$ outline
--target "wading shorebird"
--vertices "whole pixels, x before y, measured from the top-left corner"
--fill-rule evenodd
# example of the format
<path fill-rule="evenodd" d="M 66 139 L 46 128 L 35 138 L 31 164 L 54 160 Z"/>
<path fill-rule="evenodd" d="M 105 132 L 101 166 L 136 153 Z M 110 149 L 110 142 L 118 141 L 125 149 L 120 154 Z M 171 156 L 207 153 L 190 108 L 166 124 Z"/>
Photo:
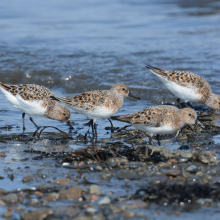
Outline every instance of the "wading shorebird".
<path fill-rule="evenodd" d="M 200 76 L 193 73 L 182 71 L 168 71 L 164 70 L 148 65 L 146 65 L 146 69 L 147 68 L 153 73 L 159 77 L 159 78 L 163 83 L 178 99 L 177 98 L 178 104 L 180 99 L 184 100 L 185 101 L 198 102 L 202 103 L 211 108 L 216 110 L 220 108 L 220 97 L 216 94 L 212 93 L 212 91 L 208 82 Z"/>
<path fill-rule="evenodd" d="M 71 114 L 67 107 L 60 104 L 55 101 L 51 100 L 50 96 L 55 96 L 50 90 L 45 87 L 34 84 L 9 85 L 0 82 L 0 88 L 1 92 L 5 95 L 6 99 L 16 108 L 23 112 L 22 116 L 23 122 L 23 131 L 25 131 L 25 123 L 24 118 L 27 113 L 30 117 L 30 121 L 38 128 L 39 128 L 33 120 L 31 116 L 37 116 L 44 117 L 65 122 L 72 128 L 73 128 L 69 120 Z"/>
<path fill-rule="evenodd" d="M 123 99 L 129 96 L 137 99 L 141 99 L 132 94 L 124 84 L 116 84 L 109 90 L 97 90 L 85 92 L 81 94 L 75 96 L 69 97 L 59 97 L 51 96 L 51 99 L 59 101 L 65 104 L 70 107 L 75 111 L 86 116 L 91 119 L 88 125 L 91 125 L 94 133 L 94 127 L 95 129 L 96 134 L 97 136 L 96 124 L 96 120 L 99 119 L 107 119 L 107 117 L 110 122 L 112 127 L 112 131 L 114 129 L 113 125 L 110 119 L 109 118 L 119 111 L 123 105 Z"/>
<path fill-rule="evenodd" d="M 179 109 L 176 107 L 169 105 L 157 105 L 159 106 L 154 106 L 147 108 L 144 109 L 138 112 L 131 114 L 119 116 L 115 116 L 111 117 L 111 119 L 129 123 L 130 124 L 136 128 L 143 131 L 148 133 L 150 136 L 150 143 L 152 143 L 152 139 L 153 135 L 157 135 L 158 144 L 160 145 L 159 136 L 159 134 L 169 134 L 174 133 L 181 129 L 185 125 L 191 125 L 196 123 L 197 115 L 195 111 L 193 109 L 189 108 L 185 108 Z"/>

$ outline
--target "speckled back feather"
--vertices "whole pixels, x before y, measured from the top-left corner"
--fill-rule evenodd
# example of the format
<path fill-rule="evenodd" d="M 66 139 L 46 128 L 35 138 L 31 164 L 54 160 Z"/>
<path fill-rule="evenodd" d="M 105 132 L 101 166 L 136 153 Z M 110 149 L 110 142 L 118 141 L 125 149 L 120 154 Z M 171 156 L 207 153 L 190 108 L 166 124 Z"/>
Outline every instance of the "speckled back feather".
<path fill-rule="evenodd" d="M 33 84 L 12 85 L 8 85 L 1 82 L 0 81 L 0 86 L 11 93 L 11 94 L 15 95 L 19 94 L 22 98 L 28 101 L 35 100 L 44 100 L 44 99 L 54 95 L 50 90 L 45 87 L 39 85 Z"/>
<path fill-rule="evenodd" d="M 190 72 L 182 71 L 169 71 L 163 70 L 149 65 L 145 66 L 153 73 L 159 77 L 161 77 L 173 82 L 184 87 L 191 88 L 195 89 L 195 92 L 198 93 L 202 94 L 201 102 L 205 103 L 212 93 L 212 91 L 210 87 L 208 82 L 203 78 L 200 76 Z"/>
<path fill-rule="evenodd" d="M 33 84 L 10 85 L 1 82 L 0 83 L 0 87 L 9 92 L 14 96 L 19 95 L 20 97 L 26 101 L 34 101 L 38 102 L 41 107 L 45 108 L 45 111 L 43 116 L 52 119 L 63 121 L 67 121 L 70 117 L 71 113 L 70 112 L 65 106 L 61 105 L 55 101 L 51 100 L 50 96 L 55 96 L 53 95 L 55 94 L 45 87 L 39 85 Z M 19 109 L 24 112 L 25 112 L 25 109 Z"/>
<path fill-rule="evenodd" d="M 56 97 L 57 99 L 65 104 L 70 105 L 74 108 L 83 108 L 87 110 L 88 109 L 93 110 L 98 106 L 107 105 L 111 104 L 106 103 L 107 99 L 109 96 L 109 91 L 107 90 L 95 90 L 93 91 L 85 92 L 75 96 L 71 97 Z"/>
<path fill-rule="evenodd" d="M 163 126 L 161 125 L 166 122 L 172 121 L 174 120 L 176 124 L 181 124 L 181 120 L 179 112 L 179 109 L 173 106 L 165 105 L 157 105 L 159 106 L 155 106 L 147 108 L 146 108 L 136 113 L 131 114 L 127 115 L 117 116 L 111 118 L 117 120 L 125 122 L 132 124 L 140 124 L 148 126 L 157 127 Z"/>
<path fill-rule="evenodd" d="M 109 90 L 96 90 L 85 92 L 75 96 L 71 97 L 56 97 L 54 98 L 58 100 L 74 109 L 81 109 L 93 111 L 95 109 L 103 106 L 108 109 L 112 110 L 112 112 L 116 112 L 117 111 L 122 107 L 123 103 L 123 98 L 125 98 L 128 96 L 129 92 L 128 88 L 123 84 L 116 84 Z M 124 89 L 123 91 L 120 89 Z"/>

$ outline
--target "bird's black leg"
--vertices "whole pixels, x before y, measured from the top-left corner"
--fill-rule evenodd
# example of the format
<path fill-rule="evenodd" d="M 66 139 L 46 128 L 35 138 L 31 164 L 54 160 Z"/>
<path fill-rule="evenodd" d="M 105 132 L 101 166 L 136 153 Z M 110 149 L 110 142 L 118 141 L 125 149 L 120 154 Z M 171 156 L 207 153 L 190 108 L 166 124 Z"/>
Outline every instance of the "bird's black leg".
<path fill-rule="evenodd" d="M 149 140 L 149 145 L 153 145 L 152 138 L 150 135 Z"/>
<path fill-rule="evenodd" d="M 89 122 L 89 128 L 91 125 L 92 129 L 92 133 L 94 134 L 94 123 L 92 118 Z"/>
<path fill-rule="evenodd" d="M 84 124 L 85 126 L 89 126 L 89 129 L 91 125 L 92 129 L 93 134 L 94 133 L 93 120 L 92 118 L 89 122 Z"/>
<path fill-rule="evenodd" d="M 25 113 L 22 113 L 23 126 L 23 132 L 24 132 L 26 128 L 25 127 Z"/>
<path fill-rule="evenodd" d="M 96 138 L 97 136 L 97 125 L 98 124 L 94 123 L 94 129 Z"/>
<path fill-rule="evenodd" d="M 33 120 L 31 116 L 30 118 L 29 118 L 32 123 L 38 128 L 39 128 L 39 125 L 38 127 L 34 121 Z"/>
<path fill-rule="evenodd" d="M 180 102 L 180 98 L 177 98 L 178 107 L 181 109 L 182 108 Z"/>
<path fill-rule="evenodd" d="M 114 127 L 112 122 L 109 117 L 108 119 L 111 124 L 111 132 L 114 132 Z"/>
<path fill-rule="evenodd" d="M 161 144 L 159 138 L 160 137 L 158 133 L 156 136 L 158 143 L 159 146 L 161 146 Z"/>
<path fill-rule="evenodd" d="M 192 108 L 193 108 L 192 104 L 189 102 L 184 102 L 184 105 L 181 106 L 180 102 L 180 98 L 177 99 L 178 106 L 180 109 L 183 108 L 187 107 Z"/>
<path fill-rule="evenodd" d="M 185 100 L 184 105 L 181 106 L 180 102 L 180 98 L 177 99 L 178 106 L 180 109 L 183 108 L 187 107 L 192 108 L 193 108 L 192 104 L 190 102 L 186 102 Z"/>

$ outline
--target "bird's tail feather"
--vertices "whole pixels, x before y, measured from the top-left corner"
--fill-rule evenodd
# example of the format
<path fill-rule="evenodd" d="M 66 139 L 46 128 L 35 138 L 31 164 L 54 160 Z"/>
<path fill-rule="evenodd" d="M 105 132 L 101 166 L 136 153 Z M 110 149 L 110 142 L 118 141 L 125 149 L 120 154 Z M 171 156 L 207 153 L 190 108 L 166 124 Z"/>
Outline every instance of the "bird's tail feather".
<path fill-rule="evenodd" d="M 8 85 L 4 83 L 0 82 L 0 86 L 4 89 L 8 91 L 9 90 L 12 88 Z"/>
<path fill-rule="evenodd" d="M 116 120 L 124 122 L 130 123 L 131 118 L 129 117 L 126 116 L 128 115 L 122 115 L 120 116 L 112 116 L 111 118 L 112 120 Z"/>
<path fill-rule="evenodd" d="M 167 71 L 165 70 L 160 69 L 152 66 L 150 65 L 146 65 L 146 69 L 147 68 L 152 72 L 158 75 L 165 77 L 167 76 Z"/>
<path fill-rule="evenodd" d="M 162 69 L 157 68 L 147 64 L 146 67 L 147 68 L 151 70 L 152 69 L 153 70 L 157 70 L 161 71 Z"/>

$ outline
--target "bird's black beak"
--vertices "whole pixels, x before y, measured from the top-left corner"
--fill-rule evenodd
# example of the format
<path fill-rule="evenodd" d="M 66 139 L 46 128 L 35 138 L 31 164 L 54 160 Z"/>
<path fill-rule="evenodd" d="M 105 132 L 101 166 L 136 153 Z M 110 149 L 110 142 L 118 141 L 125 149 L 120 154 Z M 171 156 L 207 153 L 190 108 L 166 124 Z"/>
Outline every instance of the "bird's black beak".
<path fill-rule="evenodd" d="M 70 129 L 74 129 L 70 121 L 68 119 L 66 122 L 68 126 L 69 124 Z"/>
<path fill-rule="evenodd" d="M 54 100 L 59 101 L 55 96 L 50 96 L 51 100 Z"/>
<path fill-rule="evenodd" d="M 130 92 L 129 92 L 128 96 L 131 97 L 135 98 L 139 100 L 140 100 L 140 98 L 134 95 Z"/>
<path fill-rule="evenodd" d="M 197 129 L 198 123 L 197 118 L 195 121 L 195 124 L 194 124 Z"/>
<path fill-rule="evenodd" d="M 202 127 L 202 128 L 206 128 L 205 127 L 197 118 L 195 124 L 197 128 L 198 126 L 198 125 Z"/>

